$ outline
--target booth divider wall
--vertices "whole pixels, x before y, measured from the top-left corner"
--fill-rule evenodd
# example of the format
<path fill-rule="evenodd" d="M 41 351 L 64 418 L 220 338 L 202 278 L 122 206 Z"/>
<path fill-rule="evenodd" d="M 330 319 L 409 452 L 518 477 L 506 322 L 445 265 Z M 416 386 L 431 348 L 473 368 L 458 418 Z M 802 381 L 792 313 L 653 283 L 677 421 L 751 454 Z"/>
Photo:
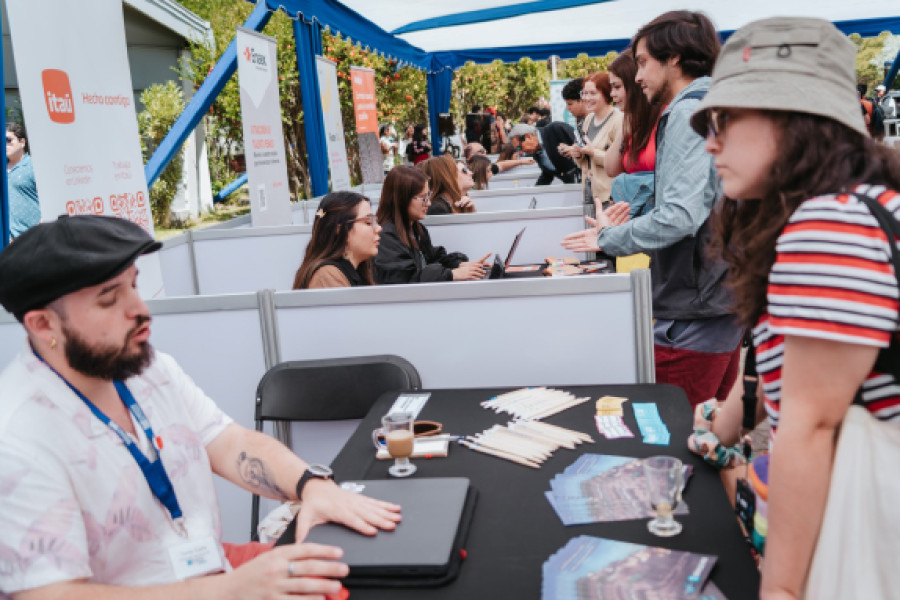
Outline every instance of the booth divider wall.
<path fill-rule="evenodd" d="M 620 383 L 653 382 L 652 330 L 637 322 L 651 318 L 649 271 L 639 270 L 627 275 L 615 275 L 382 286 L 368 288 L 311 290 L 300 292 L 278 292 L 274 293 L 277 338 L 282 361 L 378 354 L 397 354 L 412 362 L 421 375 L 423 387 L 446 388 L 518 385 Z"/>
<path fill-rule="evenodd" d="M 283 226 L 228 230 L 198 231 L 194 233 L 194 246 L 199 294 L 206 295 L 252 292 L 264 289 L 291 290 L 295 273 L 301 262 L 312 231 L 312 225 L 289 225 Z"/>
<path fill-rule="evenodd" d="M 533 208 L 549 208 L 579 206 L 583 205 L 583 192 L 580 184 L 564 184 L 549 186 L 522 186 L 496 189 L 491 181 L 491 189 L 485 190 L 472 190 L 469 195 L 475 203 L 479 212 L 490 212 L 500 210 L 512 210 Z"/>
<path fill-rule="evenodd" d="M 165 291 L 167 297 L 190 296 L 199 295 L 199 284 L 197 280 L 196 263 L 193 242 L 193 231 L 187 231 L 179 235 L 164 241 L 163 246 L 159 253 Z"/>
<path fill-rule="evenodd" d="M 290 225 L 274 227 L 199 230 L 166 240 L 160 253 L 167 297 L 254 292 L 263 289 L 289 290 L 311 236 L 312 225 Z M 559 242 L 565 234 L 584 228 L 581 207 L 571 207 L 427 217 L 424 222 L 436 243 L 445 245 L 449 251 L 461 251 L 476 259 L 489 252 L 496 252 L 505 257 L 516 233 L 524 226 L 528 228 L 517 251 L 514 263 L 541 263 L 545 258 L 563 253 Z"/>
<path fill-rule="evenodd" d="M 12 315 L 0 308 L 0 370 L 2 370 L 14 357 L 24 345 L 26 337 L 24 329 Z"/>

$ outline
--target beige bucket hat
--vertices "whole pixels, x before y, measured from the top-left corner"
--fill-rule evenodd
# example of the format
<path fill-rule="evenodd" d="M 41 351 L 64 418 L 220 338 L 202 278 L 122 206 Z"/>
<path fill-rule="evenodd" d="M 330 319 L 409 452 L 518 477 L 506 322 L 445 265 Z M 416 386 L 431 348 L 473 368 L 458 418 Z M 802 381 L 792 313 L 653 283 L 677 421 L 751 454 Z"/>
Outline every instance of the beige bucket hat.
<path fill-rule="evenodd" d="M 707 108 L 723 107 L 798 112 L 822 116 L 836 121 L 864 135 L 868 135 L 861 111 L 856 86 L 855 64 L 856 46 L 829 21 L 811 18 L 777 17 L 753 22 L 737 30 L 724 45 L 715 65 L 710 88 L 691 120 L 692 128 L 704 137 L 708 130 Z"/>

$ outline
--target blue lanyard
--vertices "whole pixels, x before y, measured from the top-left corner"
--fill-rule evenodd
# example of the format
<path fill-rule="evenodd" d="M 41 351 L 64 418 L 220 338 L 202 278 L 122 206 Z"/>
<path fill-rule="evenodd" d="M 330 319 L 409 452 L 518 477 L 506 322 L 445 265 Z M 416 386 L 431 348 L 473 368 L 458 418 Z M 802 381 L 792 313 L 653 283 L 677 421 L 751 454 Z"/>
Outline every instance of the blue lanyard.
<path fill-rule="evenodd" d="M 154 460 L 149 460 L 137 446 L 129 435 L 117 424 L 96 407 L 93 403 L 35 352 L 36 356 L 43 362 L 84 402 L 94 415 L 98 419 L 116 433 L 139 466 L 154 496 L 164 505 L 173 521 L 183 532 L 182 512 L 178 503 L 173 486 L 166 472 L 158 453 L 161 448 L 160 440 L 155 437 L 151 426 L 144 413 L 125 384 L 119 380 L 113 382 L 118 394 L 145 433 L 152 446 L 156 449 Z"/>

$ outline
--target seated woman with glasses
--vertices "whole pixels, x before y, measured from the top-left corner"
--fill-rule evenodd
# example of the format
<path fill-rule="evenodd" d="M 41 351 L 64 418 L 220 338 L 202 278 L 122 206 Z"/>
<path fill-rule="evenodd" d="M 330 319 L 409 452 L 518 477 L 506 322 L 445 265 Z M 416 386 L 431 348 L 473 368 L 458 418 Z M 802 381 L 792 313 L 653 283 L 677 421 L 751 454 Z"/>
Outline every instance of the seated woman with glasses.
<path fill-rule="evenodd" d="M 427 215 L 437 215 L 459 213 L 471 213 L 476 212 L 475 206 L 471 199 L 461 189 L 461 183 L 467 185 L 466 193 L 473 183 L 467 167 L 465 173 L 461 173 L 455 161 L 447 154 L 431 158 L 416 166 L 430 179 L 431 203 L 427 211 Z"/>
<path fill-rule="evenodd" d="M 420 223 L 426 216 L 431 197 L 428 177 L 417 168 L 401 165 L 391 170 L 384 180 L 380 202 L 377 211 L 377 222 L 383 227 L 382 242 L 374 261 L 374 278 L 377 283 L 385 284 L 469 280 L 483 279 L 485 272 L 485 263 L 490 253 L 477 262 L 469 262 L 467 256 L 459 252 L 449 253 L 442 247 L 433 246 L 427 229 Z"/>
<path fill-rule="evenodd" d="M 378 252 L 381 227 L 372 211 L 369 199 L 360 194 L 347 191 L 329 193 L 321 201 L 313 223 L 312 236 L 306 250 L 303 261 L 295 276 L 293 289 L 307 289 L 360 286 L 373 284 L 371 261 Z"/>

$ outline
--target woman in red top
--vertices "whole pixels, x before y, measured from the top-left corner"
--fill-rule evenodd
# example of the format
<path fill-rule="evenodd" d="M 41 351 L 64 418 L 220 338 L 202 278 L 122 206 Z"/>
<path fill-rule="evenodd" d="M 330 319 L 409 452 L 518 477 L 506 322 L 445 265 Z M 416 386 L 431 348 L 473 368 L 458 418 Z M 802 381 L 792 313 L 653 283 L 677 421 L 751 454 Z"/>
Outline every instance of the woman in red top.
<path fill-rule="evenodd" d="M 614 102 L 625 114 L 624 125 L 619 136 L 606 154 L 605 167 L 607 175 L 614 177 L 622 173 L 633 173 L 654 171 L 656 151 L 655 138 L 658 121 L 664 107 L 660 105 L 651 105 L 635 81 L 637 69 L 632 53 L 624 50 L 608 67 L 611 86 L 611 96 Z"/>

